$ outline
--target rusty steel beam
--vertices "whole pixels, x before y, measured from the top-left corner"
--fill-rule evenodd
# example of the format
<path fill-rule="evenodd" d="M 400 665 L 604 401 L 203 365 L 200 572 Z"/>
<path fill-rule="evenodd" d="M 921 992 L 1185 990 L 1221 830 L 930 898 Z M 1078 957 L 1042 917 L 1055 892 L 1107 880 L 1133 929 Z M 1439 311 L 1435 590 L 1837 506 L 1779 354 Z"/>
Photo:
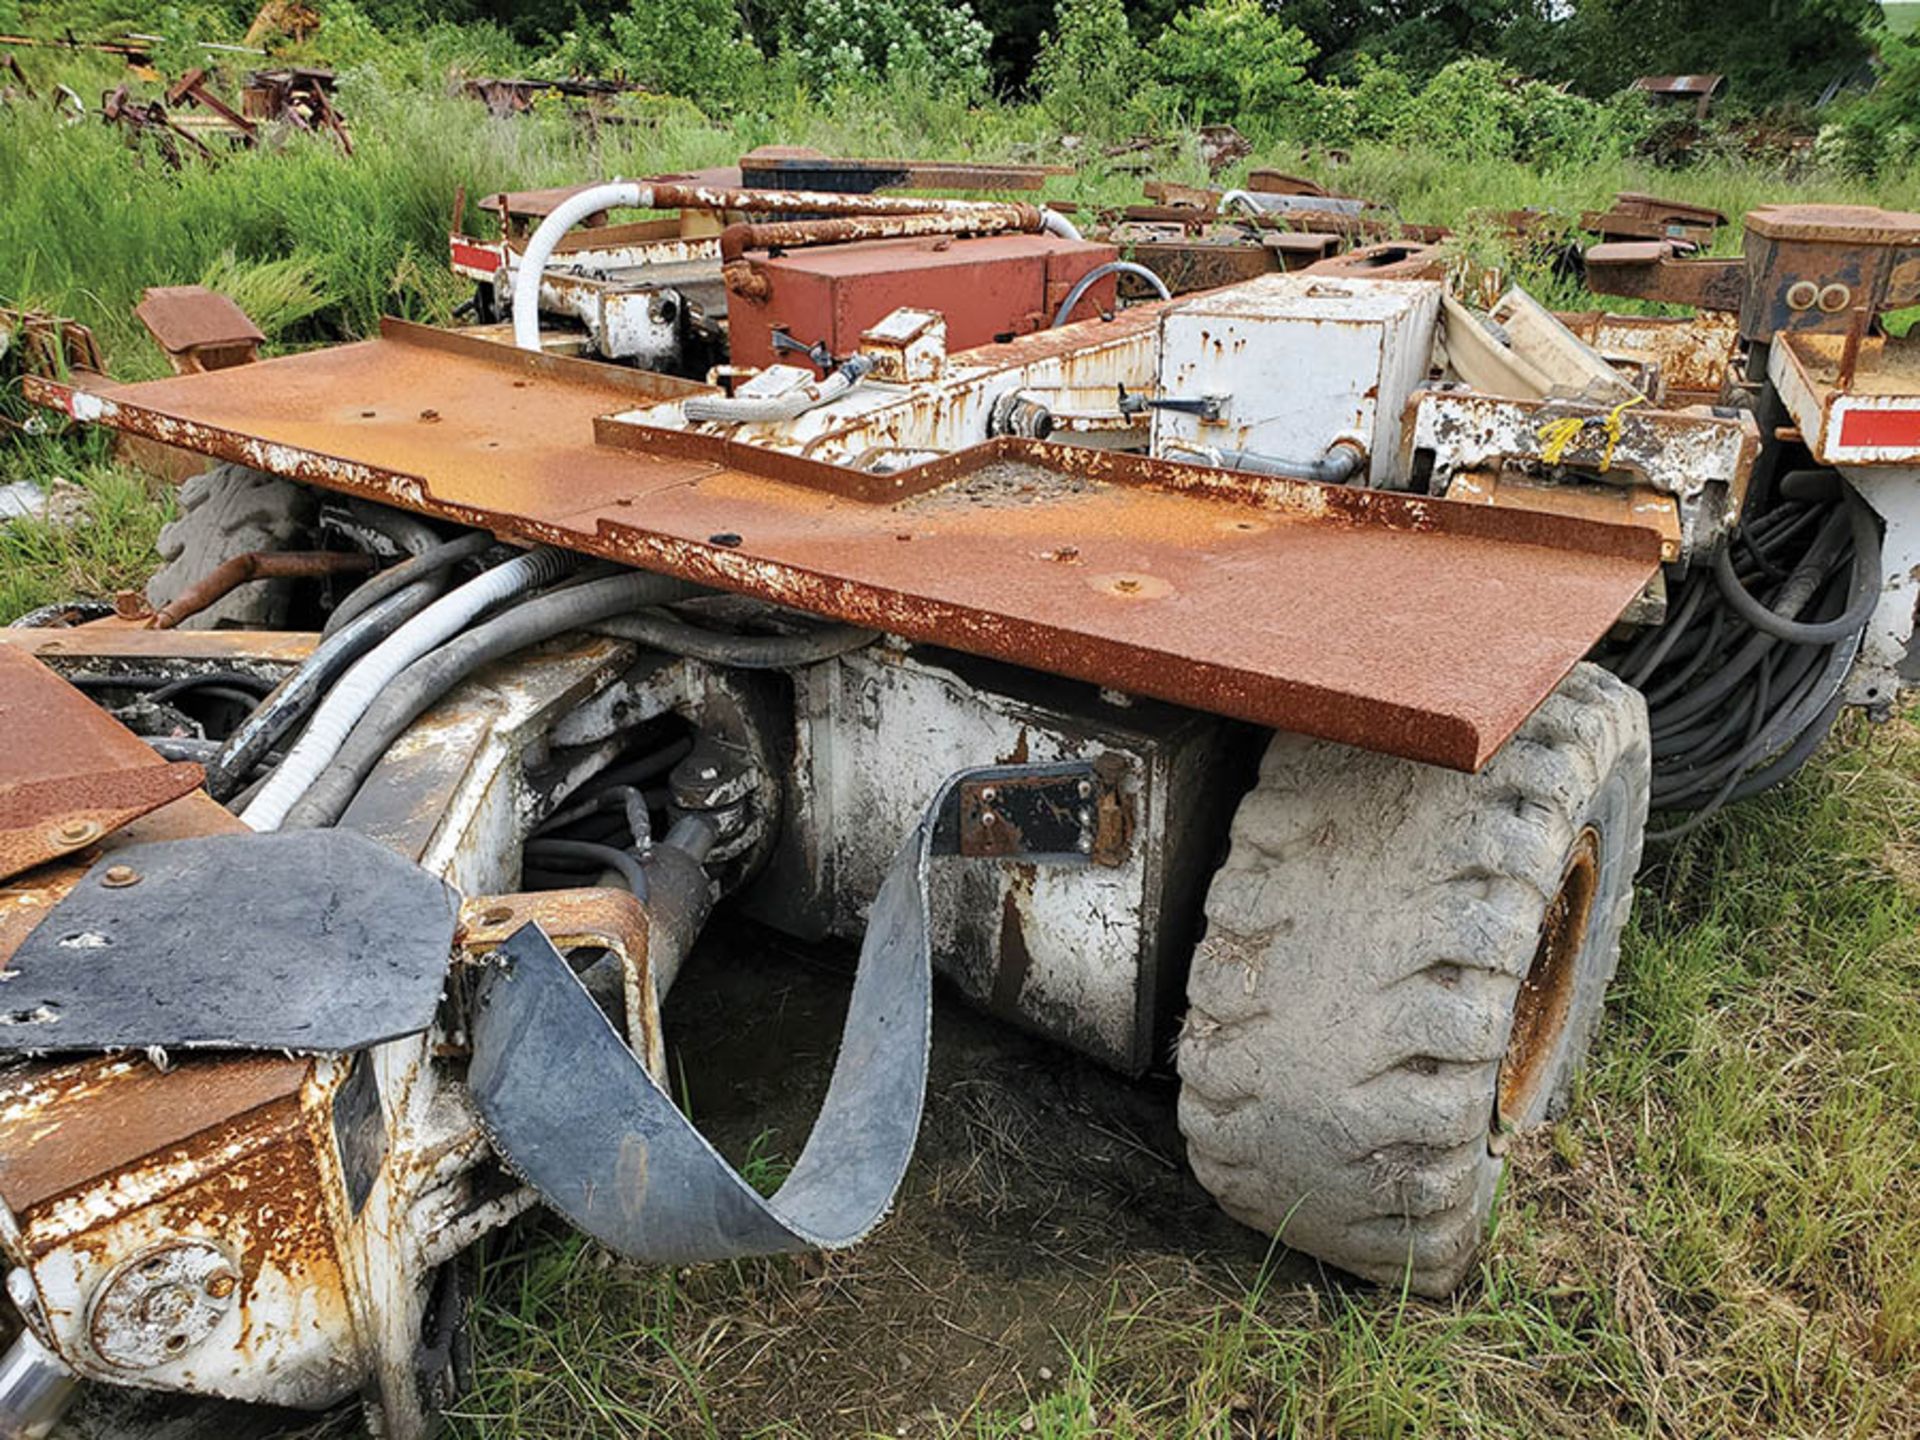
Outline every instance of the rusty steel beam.
<path fill-rule="evenodd" d="M 1663 241 L 1626 241 L 1598 244 L 1585 251 L 1586 285 L 1596 293 L 1723 311 L 1740 311 L 1747 293 L 1746 266 L 1742 259 L 1685 259 L 1677 257 L 1671 245 Z"/>
<path fill-rule="evenodd" d="M 722 262 L 738 261 L 748 250 L 784 250 L 883 239 L 936 235 L 970 236 L 1041 231 L 1045 214 L 1037 206 L 1006 205 L 955 213 L 928 213 L 880 216 L 847 216 L 828 219 L 732 224 L 722 230 L 719 243 Z"/>
<path fill-rule="evenodd" d="M 1479 768 L 1638 594 L 1660 563 L 1655 532 L 1392 494 L 1253 477 L 1137 457 L 1003 439 L 886 477 L 683 433 L 673 441 L 612 413 L 629 407 L 607 366 L 571 370 L 519 351 L 510 362 L 391 321 L 383 339 L 271 360 L 255 367 L 88 392 L 36 380 L 28 393 L 75 416 L 530 542 L 554 544 L 1111 688 L 1456 768 Z M 1037 361 L 1086 344 L 1071 328 L 992 347 Z"/>

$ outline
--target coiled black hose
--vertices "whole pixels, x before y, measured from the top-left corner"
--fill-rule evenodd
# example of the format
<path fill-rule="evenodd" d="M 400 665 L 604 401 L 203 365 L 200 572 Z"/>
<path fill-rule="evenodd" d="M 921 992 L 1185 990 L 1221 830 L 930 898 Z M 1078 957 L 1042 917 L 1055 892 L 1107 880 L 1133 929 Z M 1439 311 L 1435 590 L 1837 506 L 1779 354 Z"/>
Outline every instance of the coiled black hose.
<path fill-rule="evenodd" d="M 1647 630 L 1600 661 L 1643 692 L 1648 706 L 1653 752 L 1652 809 L 1693 813 L 1675 826 L 1649 832 L 1649 839 L 1671 841 L 1695 830 L 1727 804 L 1753 796 L 1795 775 L 1828 733 L 1841 706 L 1843 688 L 1880 589 L 1879 526 L 1869 507 L 1828 472 L 1808 472 L 1781 486 L 1782 502 L 1747 518 L 1711 567 L 1699 567 L 1679 584 L 1667 623 Z"/>

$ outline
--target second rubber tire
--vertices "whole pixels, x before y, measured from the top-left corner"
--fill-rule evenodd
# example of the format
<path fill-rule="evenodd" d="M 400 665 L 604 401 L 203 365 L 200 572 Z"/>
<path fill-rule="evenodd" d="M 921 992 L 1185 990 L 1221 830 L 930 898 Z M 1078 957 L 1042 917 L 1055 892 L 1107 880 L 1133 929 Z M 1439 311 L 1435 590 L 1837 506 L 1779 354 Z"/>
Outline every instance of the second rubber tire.
<path fill-rule="evenodd" d="M 1645 707 L 1638 693 L 1600 668 L 1582 663 L 1475 776 L 1290 735 L 1276 735 L 1233 825 L 1232 848 L 1207 897 L 1207 931 L 1193 961 L 1179 1052 L 1179 1117 L 1194 1172 L 1232 1215 L 1350 1273 L 1431 1296 L 1451 1292 L 1471 1268 L 1487 1230 L 1503 1162 L 1499 1131 L 1536 1125 L 1563 1103 L 1598 1023 L 1630 905 L 1647 815 L 1650 758 Z"/>

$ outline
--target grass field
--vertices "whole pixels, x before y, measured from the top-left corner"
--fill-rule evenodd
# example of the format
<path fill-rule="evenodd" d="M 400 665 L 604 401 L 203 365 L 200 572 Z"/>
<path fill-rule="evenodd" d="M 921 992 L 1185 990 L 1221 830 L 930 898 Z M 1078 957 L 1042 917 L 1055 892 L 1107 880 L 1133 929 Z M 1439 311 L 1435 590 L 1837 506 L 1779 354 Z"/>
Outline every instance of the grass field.
<path fill-rule="evenodd" d="M 476 1385 L 455 1425 L 461 1435 L 1431 1436 L 1920 1436 L 1920 725 L 1912 715 L 1878 727 L 1853 722 L 1801 779 L 1651 859 L 1593 1070 L 1570 1117 L 1517 1149 L 1499 1232 L 1480 1276 L 1452 1303 L 1432 1304 L 1322 1276 L 1209 1214 L 1181 1170 L 1166 1080 L 1124 1087 L 961 1015 L 942 1012 L 929 1136 L 900 1212 L 874 1243 L 846 1256 L 658 1273 L 613 1262 L 547 1223 L 527 1223 L 489 1248 L 476 1305 Z M 281 349 L 363 334 L 383 310 L 443 321 L 461 295 L 440 260 L 455 194 L 724 162 L 777 139 L 845 153 L 1056 159 L 1059 140 L 1032 111 L 978 114 L 918 96 L 844 112 L 797 100 L 789 113 L 724 124 L 669 105 L 649 124 L 588 131 L 557 115 L 498 123 L 434 92 L 354 86 L 342 100 L 360 141 L 355 158 L 304 141 L 176 175 L 135 161 L 114 133 L 21 111 L 0 120 L 0 302 L 48 307 L 95 326 L 120 377 L 158 374 L 163 365 L 128 314 L 143 285 L 207 280 L 236 292 Z M 1459 224 L 1477 207 L 1590 207 L 1622 188 L 1652 189 L 1737 212 L 1780 197 L 1920 203 L 1920 182 L 1783 176 L 1728 163 L 1663 173 L 1627 161 L 1560 175 L 1361 147 L 1344 163 L 1290 149 L 1255 156 L 1393 204 L 1407 220 Z M 0 439 L 0 477 L 78 486 L 84 524 L 0 524 L 0 621 L 47 600 L 138 584 L 167 502 L 92 441 Z M 698 1037 L 736 1011 L 696 990 L 682 1036 L 703 1118 L 711 1112 L 732 1152 L 775 1170 L 805 1132 L 769 1122 Z M 1062 199 L 1130 199 L 1140 178 L 1102 160 L 1055 186 Z M 803 961 L 787 961 L 795 996 L 834 989 Z M 1157 167 L 1169 179 L 1203 177 L 1188 143 Z M 755 936 L 716 941 L 716 986 Z M 799 1053 L 792 1087 L 802 1098 L 823 1057 Z M 1563 283 L 1530 276 L 1558 304 L 1579 300 Z M 769 1106 L 793 1097 L 764 1078 Z"/>

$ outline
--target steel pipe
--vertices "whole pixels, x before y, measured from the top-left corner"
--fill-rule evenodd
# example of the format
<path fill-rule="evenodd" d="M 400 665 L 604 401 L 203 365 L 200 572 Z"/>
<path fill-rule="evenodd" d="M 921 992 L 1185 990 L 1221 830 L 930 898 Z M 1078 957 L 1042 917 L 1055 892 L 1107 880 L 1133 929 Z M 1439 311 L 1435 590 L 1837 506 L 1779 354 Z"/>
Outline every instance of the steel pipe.
<path fill-rule="evenodd" d="M 1070 291 L 1055 314 L 1050 328 L 1059 328 L 1066 324 L 1075 307 L 1096 282 L 1111 274 L 1128 274 L 1145 280 L 1153 286 L 1161 300 L 1171 300 L 1172 292 L 1161 277 L 1147 267 L 1132 261 L 1116 260 L 1092 268 L 1083 275 Z"/>
<path fill-rule="evenodd" d="M 155 612 L 148 624 L 154 629 L 168 629 L 207 608 L 243 584 L 259 579 L 306 578 L 365 573 L 375 567 L 374 556 L 352 551 L 256 551 L 230 557 Z"/>
<path fill-rule="evenodd" d="M 74 1372 L 30 1331 L 25 1328 L 0 1360 L 0 1440 L 43 1440 L 51 1434 L 77 1390 L 79 1381 Z"/>

